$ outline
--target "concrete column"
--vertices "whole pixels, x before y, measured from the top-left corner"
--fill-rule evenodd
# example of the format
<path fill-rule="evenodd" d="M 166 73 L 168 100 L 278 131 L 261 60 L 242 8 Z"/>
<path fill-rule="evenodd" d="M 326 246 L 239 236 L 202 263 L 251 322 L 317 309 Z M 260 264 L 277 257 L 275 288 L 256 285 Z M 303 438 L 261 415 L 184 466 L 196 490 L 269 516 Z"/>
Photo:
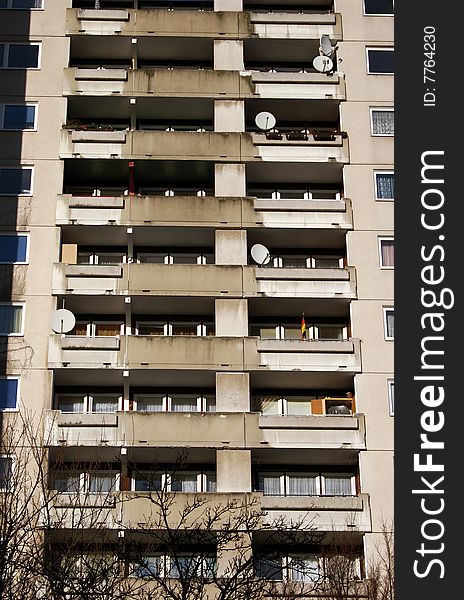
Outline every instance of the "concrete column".
<path fill-rule="evenodd" d="M 249 374 L 241 372 L 222 373 L 218 372 L 216 375 L 216 412 L 250 412 L 250 397 Z"/>
<path fill-rule="evenodd" d="M 214 70 L 226 70 L 239 71 L 244 70 L 243 49 L 243 42 L 239 40 L 214 40 Z"/>
<path fill-rule="evenodd" d="M 247 236 L 245 230 L 216 230 L 215 235 L 215 257 L 216 265 L 247 265 Z"/>
<path fill-rule="evenodd" d="M 217 461 L 217 492 L 251 492 L 251 450 L 234 450 L 222 449 L 217 451 L 216 455 Z"/>
<path fill-rule="evenodd" d="M 245 132 L 245 116 L 244 101 L 229 100 L 215 100 L 214 107 L 214 130 L 217 132 Z"/>
<path fill-rule="evenodd" d="M 225 299 L 215 299 L 215 336 L 221 336 L 242 337 L 248 335 L 248 308 L 246 299 Z"/>
<path fill-rule="evenodd" d="M 221 197 L 224 196 L 241 197 L 246 196 L 246 175 L 245 164 L 237 163 L 226 164 L 218 163 L 215 166 L 215 196 Z"/>
<path fill-rule="evenodd" d="M 243 0 L 214 0 L 214 11 L 234 11 L 241 12 L 243 9 Z"/>

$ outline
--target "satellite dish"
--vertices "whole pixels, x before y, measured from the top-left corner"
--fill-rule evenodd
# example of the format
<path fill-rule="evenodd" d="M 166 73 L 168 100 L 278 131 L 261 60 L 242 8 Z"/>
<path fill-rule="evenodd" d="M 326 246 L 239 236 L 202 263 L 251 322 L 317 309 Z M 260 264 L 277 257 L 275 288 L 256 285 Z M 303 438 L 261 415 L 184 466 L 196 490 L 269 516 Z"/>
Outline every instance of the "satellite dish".
<path fill-rule="evenodd" d="M 65 309 L 58 309 L 53 313 L 51 321 L 51 326 L 53 330 L 57 333 L 67 333 L 73 329 L 75 325 L 76 321 L 74 314 L 70 311 Z"/>
<path fill-rule="evenodd" d="M 331 44 L 329 35 L 325 34 L 323 34 L 320 39 L 320 51 L 324 56 L 331 57 L 333 53 L 334 49 Z"/>
<path fill-rule="evenodd" d="M 327 56 L 319 55 L 314 58 L 313 63 L 314 68 L 318 71 L 323 73 L 331 71 L 333 68 L 333 61 Z"/>
<path fill-rule="evenodd" d="M 255 118 L 255 122 L 259 129 L 267 131 L 273 129 L 276 124 L 276 119 L 272 113 L 268 112 L 259 112 Z"/>
<path fill-rule="evenodd" d="M 264 245 L 260 244 L 254 244 L 251 249 L 251 255 L 254 261 L 260 266 L 268 264 L 270 260 L 270 254 L 268 249 Z"/>

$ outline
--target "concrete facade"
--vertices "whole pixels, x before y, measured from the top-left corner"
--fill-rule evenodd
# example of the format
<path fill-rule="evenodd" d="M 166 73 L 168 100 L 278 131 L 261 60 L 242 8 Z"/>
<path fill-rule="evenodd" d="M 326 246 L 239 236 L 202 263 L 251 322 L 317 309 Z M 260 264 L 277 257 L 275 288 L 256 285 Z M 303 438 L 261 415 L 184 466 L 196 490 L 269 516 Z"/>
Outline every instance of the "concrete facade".
<path fill-rule="evenodd" d="M 69 462 L 94 451 L 127 448 L 134 462 L 172 461 L 172 449 L 190 448 L 194 464 L 207 464 L 214 474 L 215 502 L 225 495 L 253 494 L 270 518 L 312 513 L 321 532 L 356 530 L 362 540 L 358 552 L 364 566 L 374 554 L 383 526 L 391 522 L 393 511 L 393 251 L 381 243 L 393 239 L 393 136 L 373 133 L 372 110 L 393 109 L 393 76 L 369 72 L 367 49 L 393 48 L 393 16 L 365 16 L 362 1 L 293 2 L 300 10 L 287 10 L 285 1 L 257 10 L 241 0 L 216 0 L 209 11 L 118 7 L 117 0 L 98 11 L 71 0 L 44 0 L 42 10 L 0 11 L 0 44 L 20 40 L 41 45 L 39 66 L 26 69 L 0 69 L 0 105 L 36 104 L 36 128 L 0 132 L 0 169 L 33 167 L 33 188 L 26 193 L 5 193 L 0 186 L 0 234 L 29 234 L 27 264 L 0 264 L 0 304 L 23 303 L 23 329 L 19 335 L 1 336 L 5 375 L 20 380 L 15 410 L 45 416 L 45 434 L 50 446 L 50 469 L 59 453 Z M 266 479 L 277 473 L 282 480 L 317 472 L 317 494 L 265 493 Z M 335 49 L 333 73 L 318 73 L 312 66 L 322 35 L 328 35 Z M 63 307 L 74 313 L 77 326 L 67 333 L 52 332 L 50 321 L 55 310 Z M 146 509 L 142 495 L 124 514 L 124 523 L 140 523 Z M 264 110 L 276 115 L 276 127 L 266 133 L 255 126 L 255 116 Z M 329 491 L 328 479 L 345 479 L 352 476 L 351 492 Z M 270 251 L 264 265 L 255 264 L 251 249 L 259 243 Z M 129 477 L 120 476 L 114 507 L 130 489 Z M 307 339 L 301 339 L 301 319 L 304 314 Z M 18 12 L 26 24 L 15 38 L 19 21 Z M 97 399 L 115 397 L 113 406 Z"/>

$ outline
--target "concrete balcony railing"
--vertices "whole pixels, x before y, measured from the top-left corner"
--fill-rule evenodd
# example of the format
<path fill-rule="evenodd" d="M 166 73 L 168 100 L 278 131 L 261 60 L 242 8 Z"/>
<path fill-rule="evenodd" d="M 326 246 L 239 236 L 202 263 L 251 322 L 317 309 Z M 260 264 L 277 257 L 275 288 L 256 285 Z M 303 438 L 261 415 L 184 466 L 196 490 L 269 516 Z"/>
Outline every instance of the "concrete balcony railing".
<path fill-rule="evenodd" d="M 215 197 L 177 196 L 172 197 L 156 196 L 82 197 L 67 195 L 60 195 L 57 202 L 56 225 L 76 224 L 85 225 L 157 226 L 180 226 L 217 228 L 264 227 L 283 228 L 352 229 L 353 223 L 351 201 L 347 199 L 335 200 L 290 200 L 256 199 L 249 197 L 223 198 Z"/>
<path fill-rule="evenodd" d="M 355 270 L 351 267 L 346 269 L 319 269 L 261 268 L 247 266 L 139 264 L 135 263 L 118 266 L 98 265 L 79 265 L 54 263 L 52 289 L 54 294 L 69 294 L 80 295 L 93 294 L 100 295 L 104 294 L 174 296 L 250 297 L 257 296 L 282 297 L 347 298 L 356 298 Z"/>
<path fill-rule="evenodd" d="M 305 14 L 275 13 L 208 11 L 199 12 L 161 9 L 141 10 L 100 10 L 68 9 L 66 17 L 66 35 L 96 35 L 145 36 L 151 35 L 175 37 L 200 37 L 217 38 L 219 31 L 222 39 L 241 39 L 256 36 L 262 38 L 295 38 L 318 39 L 323 34 L 330 35 L 335 42 L 341 40 L 341 15 L 312 13 Z"/>
<path fill-rule="evenodd" d="M 246 13 L 207 11 L 196 11 L 180 10 L 170 11 L 166 9 L 144 9 L 104 10 L 68 9 L 66 16 L 66 35 L 113 35 L 117 33 L 121 36 L 149 36 L 154 34 L 158 37 L 189 37 L 216 38 L 221 31 L 221 39 L 239 39 L 249 37 L 254 33 Z"/>
<path fill-rule="evenodd" d="M 285 340 L 257 339 L 257 349 L 259 356 L 259 368 L 287 371 L 334 371 L 356 373 L 361 372 L 360 340 L 354 339 L 340 341 L 300 340 Z"/>
<path fill-rule="evenodd" d="M 361 494 L 354 496 L 262 496 L 262 506 L 266 513 L 266 521 L 270 523 L 281 516 L 295 521 L 299 518 L 303 519 L 312 518 L 312 523 L 317 529 L 325 531 L 338 531 L 351 530 L 363 532 L 371 531 L 370 503 L 368 494 Z"/>
<path fill-rule="evenodd" d="M 262 416 L 257 413 L 212 412 L 208 413 L 142 412 L 131 411 L 108 414 L 77 414 L 63 413 L 58 410 L 47 411 L 45 431 L 45 438 L 50 446 L 69 446 L 100 447 L 104 445 L 133 447 L 182 448 L 186 445 L 191 448 L 222 448 L 245 449 L 262 448 L 263 444 L 272 448 L 328 448 L 332 449 L 345 448 L 360 450 L 365 449 L 365 428 L 363 415 L 341 416 L 312 415 L 308 416 Z"/>
<path fill-rule="evenodd" d="M 317 496 L 281 497 L 263 496 L 260 492 L 236 493 L 202 493 L 198 494 L 178 492 L 166 496 L 165 502 L 170 504 L 170 513 L 171 527 L 190 528 L 195 518 L 202 520 L 201 513 L 207 507 L 211 510 L 219 509 L 224 512 L 225 518 L 229 518 L 235 502 L 237 517 L 245 501 L 252 506 L 253 511 L 264 511 L 263 516 L 264 523 L 271 523 L 281 517 L 294 521 L 301 517 L 306 524 L 310 518 L 313 526 L 322 531 L 349 531 L 366 532 L 371 531 L 371 525 L 369 497 L 366 493 L 351 497 L 331 497 Z M 142 492 L 118 491 L 107 494 L 55 494 L 52 499 L 53 510 L 62 529 L 87 527 L 98 521 L 99 527 L 126 529 L 145 529 L 156 528 L 159 516 L 157 505 L 150 499 L 150 493 Z M 199 495 L 205 503 L 194 508 L 185 510 L 187 506 L 192 507 Z M 185 515 L 180 522 L 180 514 Z"/>
<path fill-rule="evenodd" d="M 101 69 L 79 68 L 65 68 L 64 73 L 63 95 L 108 95 L 164 97 L 174 96 L 243 99 L 255 97 L 278 98 L 285 97 L 322 100 L 331 99 L 342 100 L 346 98 L 345 81 L 343 75 L 338 73 L 331 74 L 286 72 L 263 72 L 251 70 L 237 71 L 225 71 L 209 69 L 163 68 L 141 69 L 132 70 L 107 68 Z"/>
<path fill-rule="evenodd" d="M 125 336 L 103 337 L 67 336 L 56 334 L 50 336 L 48 364 L 50 368 L 85 368 L 96 369 L 104 367 L 134 369 L 182 369 L 226 371 L 251 371 L 255 370 L 347 372 L 356 373 L 361 371 L 360 344 L 359 340 L 353 339 L 342 341 L 265 340 L 254 337 L 184 336 Z"/>
<path fill-rule="evenodd" d="M 71 129 L 63 129 L 60 146 L 60 157 L 137 159 L 198 160 L 230 162 L 256 161 L 327 162 L 342 164 L 349 162 L 348 141 L 343 134 L 334 134 L 331 139 L 318 139 L 315 134 L 310 134 L 304 139 L 299 140 L 287 139 L 286 134 L 280 139 L 271 139 L 264 134 L 242 133 L 159 131 L 78 131 Z"/>
<path fill-rule="evenodd" d="M 271 38 L 280 39 L 289 37 L 293 39 L 319 39 L 321 35 L 326 34 L 335 42 L 342 39 L 341 14 L 316 14 L 318 13 L 296 14 L 286 13 L 283 11 L 280 13 L 261 13 L 257 12 L 250 13 L 250 21 L 253 29 L 253 33 L 260 38 Z"/>
<path fill-rule="evenodd" d="M 285 297 L 328 298 L 336 297 L 354 299 L 356 295 L 355 267 L 328 269 L 270 268 L 255 268 L 255 278 L 258 294 L 273 297 Z"/>

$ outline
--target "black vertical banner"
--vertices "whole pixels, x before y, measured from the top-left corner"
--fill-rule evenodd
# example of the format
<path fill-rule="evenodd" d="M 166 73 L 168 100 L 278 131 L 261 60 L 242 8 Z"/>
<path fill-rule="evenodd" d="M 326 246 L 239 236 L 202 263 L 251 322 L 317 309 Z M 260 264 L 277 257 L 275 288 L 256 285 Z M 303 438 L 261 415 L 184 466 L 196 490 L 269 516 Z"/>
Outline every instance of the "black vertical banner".
<path fill-rule="evenodd" d="M 463 518 L 464 514 L 463 491 L 464 469 L 460 463 L 464 452 L 460 405 L 464 402 L 460 377 L 464 373 L 463 332 L 464 287 L 459 244 L 464 240 L 464 194 L 461 190 L 464 179 L 464 163 L 460 160 L 464 129 L 461 113 L 463 109 L 461 55 L 463 5 L 459 3 L 444 3 L 421 0 L 421 2 L 401 1 L 395 4 L 395 175 L 397 192 L 395 199 L 395 244 L 397 251 L 395 271 L 395 526 L 396 600 L 451 598 L 462 597 L 460 554 L 457 545 L 464 533 Z"/>

